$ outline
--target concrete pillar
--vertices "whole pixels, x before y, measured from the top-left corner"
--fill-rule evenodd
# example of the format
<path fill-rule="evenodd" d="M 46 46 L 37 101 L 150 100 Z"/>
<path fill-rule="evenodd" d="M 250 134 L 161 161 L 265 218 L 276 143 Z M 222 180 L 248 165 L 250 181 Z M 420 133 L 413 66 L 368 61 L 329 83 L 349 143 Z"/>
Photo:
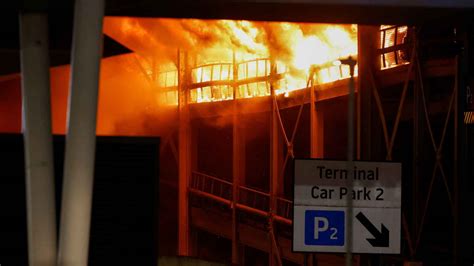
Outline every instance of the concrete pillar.
<path fill-rule="evenodd" d="M 380 27 L 377 25 L 358 25 L 358 64 L 357 93 L 357 107 L 356 114 L 357 128 L 356 133 L 357 137 L 356 154 L 356 159 L 361 160 L 374 160 L 376 155 L 374 151 L 372 143 L 377 143 L 374 138 L 383 139 L 382 134 L 378 134 L 373 130 L 381 125 L 373 97 L 372 91 L 371 72 L 374 77 L 380 68 L 380 57 L 377 52 L 379 45 Z M 359 255 L 361 256 L 368 260 L 370 255 Z"/>
<path fill-rule="evenodd" d="M 188 57 L 186 53 L 178 52 L 178 69 L 179 73 L 178 90 L 179 128 L 178 137 L 179 141 L 178 148 L 179 151 L 178 160 L 179 175 L 178 186 L 178 255 L 183 256 L 189 256 L 190 228 L 189 221 L 188 188 L 189 180 L 191 173 L 191 152 L 190 148 L 191 142 L 191 131 L 189 113 L 188 100 L 189 96 L 187 87 Z"/>
<path fill-rule="evenodd" d="M 34 13 L 21 13 L 20 18 L 20 35 L 22 83 L 23 119 L 23 130 L 25 157 L 27 215 L 29 265 L 55 266 L 57 245 L 55 199 L 53 155 L 51 124 L 49 67 L 48 40 L 48 20 L 46 14 Z"/>
<path fill-rule="evenodd" d="M 237 66 L 234 53 L 233 68 L 233 76 L 234 80 L 233 93 L 234 91 L 233 110 L 233 152 L 233 177 L 232 181 L 233 185 L 232 227 L 232 265 L 240 265 L 241 261 L 241 247 L 239 244 L 239 229 L 238 212 L 235 204 L 238 203 L 239 197 L 239 189 L 245 178 L 245 145 L 244 130 L 239 107 L 237 100 L 237 92 L 238 86 L 236 85 L 237 77 Z"/>
<path fill-rule="evenodd" d="M 315 87 L 313 85 L 310 89 L 311 100 L 310 105 L 310 152 L 311 158 L 324 158 L 324 117 L 322 111 L 316 107 Z"/>
<path fill-rule="evenodd" d="M 71 88 L 69 97 L 68 122 L 64 169 L 64 175 L 62 199 L 58 262 L 59 265 L 87 265 L 88 261 L 89 240 L 95 155 L 95 141 L 99 76 L 102 51 L 102 29 L 104 10 L 104 0 L 77 0 L 75 6 L 71 72 Z"/>
<path fill-rule="evenodd" d="M 372 26 L 358 25 L 358 64 L 357 93 L 357 148 L 356 146 L 357 154 L 356 159 L 369 160 L 374 159 L 371 144 L 373 135 L 374 122 L 378 122 L 377 110 L 373 108 L 372 87 L 370 72 L 375 76 L 380 65 L 380 59 L 377 53 L 379 38 L 379 26 Z"/>
<path fill-rule="evenodd" d="M 271 217 L 269 221 L 269 226 L 273 228 L 273 217 L 276 213 L 277 207 L 277 196 L 282 195 L 283 183 L 283 175 L 281 174 L 283 150 L 282 144 L 280 128 L 278 116 L 278 107 L 273 100 L 271 100 L 270 129 L 270 184 L 269 188 L 270 200 L 270 213 Z M 280 262 L 278 257 L 278 253 L 273 242 L 273 236 L 271 234 L 269 240 L 269 265 L 274 265 Z M 271 76 L 275 75 L 276 67 L 272 61 L 271 70 Z M 271 86 L 271 97 L 274 97 L 274 88 L 272 83 Z M 273 229 L 268 233 L 273 234 Z M 275 80 L 272 76 L 270 80 Z"/>

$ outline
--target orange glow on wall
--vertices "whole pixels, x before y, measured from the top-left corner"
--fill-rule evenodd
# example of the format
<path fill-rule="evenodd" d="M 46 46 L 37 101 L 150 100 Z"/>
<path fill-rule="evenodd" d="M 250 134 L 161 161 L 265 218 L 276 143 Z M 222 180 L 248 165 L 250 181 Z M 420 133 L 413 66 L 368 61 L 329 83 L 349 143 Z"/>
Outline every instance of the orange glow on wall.
<path fill-rule="evenodd" d="M 155 94 L 136 64 L 137 64 L 134 53 L 107 58 L 102 60 L 100 78 L 97 129 L 97 135 L 158 135 L 160 129 L 158 121 L 164 117 L 158 115 L 158 110 Z M 52 129 L 54 134 L 65 134 L 66 130 L 67 107 L 68 101 L 70 66 L 53 67 L 50 71 L 52 122 Z M 0 112 L 0 132 L 21 133 L 21 82 L 19 74 L 13 80 L 0 82 Z M 156 124 L 151 122 L 155 116 Z"/>

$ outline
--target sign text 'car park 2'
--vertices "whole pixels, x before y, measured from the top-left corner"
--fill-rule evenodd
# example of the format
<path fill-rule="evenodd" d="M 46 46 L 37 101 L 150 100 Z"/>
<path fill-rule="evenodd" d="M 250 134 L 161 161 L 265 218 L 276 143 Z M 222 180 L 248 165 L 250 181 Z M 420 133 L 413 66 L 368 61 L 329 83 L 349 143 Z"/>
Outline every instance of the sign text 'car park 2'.
<path fill-rule="evenodd" d="M 400 253 L 401 164 L 389 162 L 353 162 L 353 168 L 348 169 L 345 161 L 316 160 L 312 159 L 295 159 L 295 166 L 293 246 L 293 251 L 345 252 L 348 226 L 352 226 L 353 240 L 352 252 L 359 253 Z M 349 218 L 347 211 L 347 201 L 349 196 L 352 200 L 352 214 Z M 351 180 L 352 186 L 347 185 Z"/>

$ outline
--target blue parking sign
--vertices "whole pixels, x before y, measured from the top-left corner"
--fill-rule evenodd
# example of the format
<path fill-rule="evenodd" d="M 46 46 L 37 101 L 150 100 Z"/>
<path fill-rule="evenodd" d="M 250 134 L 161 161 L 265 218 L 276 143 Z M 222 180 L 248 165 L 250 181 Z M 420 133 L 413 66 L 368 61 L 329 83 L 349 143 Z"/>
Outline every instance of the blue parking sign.
<path fill-rule="evenodd" d="M 305 245 L 312 245 L 335 246 L 343 246 L 344 244 L 345 232 L 344 228 L 345 222 L 345 216 L 344 211 L 306 210 L 305 215 Z"/>

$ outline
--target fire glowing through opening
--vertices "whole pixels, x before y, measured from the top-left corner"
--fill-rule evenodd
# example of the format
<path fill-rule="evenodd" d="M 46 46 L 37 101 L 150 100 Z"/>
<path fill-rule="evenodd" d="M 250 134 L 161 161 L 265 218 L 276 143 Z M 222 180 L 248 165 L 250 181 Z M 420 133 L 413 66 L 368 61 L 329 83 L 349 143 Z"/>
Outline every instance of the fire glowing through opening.
<path fill-rule="evenodd" d="M 357 56 L 357 25 L 347 25 L 274 22 L 264 22 L 219 20 L 128 18 L 114 18 L 105 19 L 104 32 L 128 47 L 138 54 L 145 72 L 155 84 L 161 104 L 178 105 L 178 84 L 186 84 L 189 88 L 188 102 L 194 103 L 220 101 L 241 98 L 270 96 L 272 86 L 276 94 L 290 95 L 292 91 L 308 88 L 308 79 L 312 78 L 315 84 L 328 83 L 349 77 L 349 66 L 336 63 L 338 59 Z M 186 53 L 186 67 L 178 66 L 178 56 Z M 178 68 L 184 69 L 185 74 L 179 74 Z"/>

